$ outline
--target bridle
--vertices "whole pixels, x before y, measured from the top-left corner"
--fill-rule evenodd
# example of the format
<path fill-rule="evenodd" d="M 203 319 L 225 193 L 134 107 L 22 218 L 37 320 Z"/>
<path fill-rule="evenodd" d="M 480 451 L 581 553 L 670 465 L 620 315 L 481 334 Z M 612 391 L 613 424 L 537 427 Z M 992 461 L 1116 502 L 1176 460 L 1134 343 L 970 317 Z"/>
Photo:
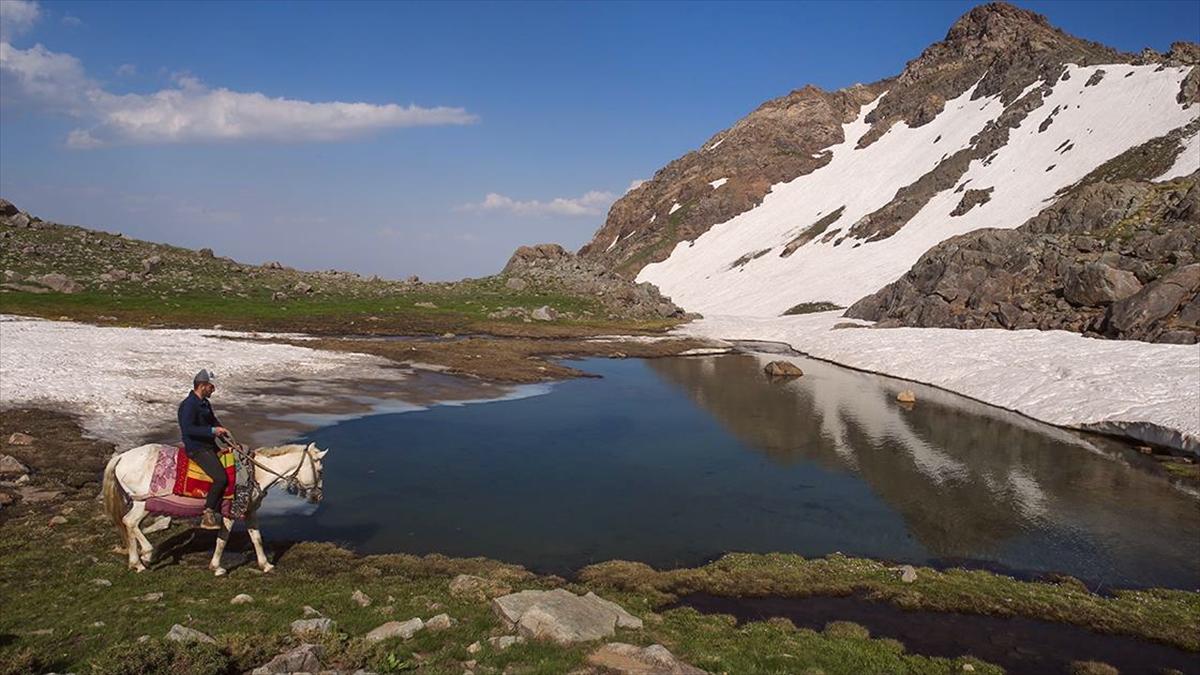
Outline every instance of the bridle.
<path fill-rule="evenodd" d="M 318 503 L 323 497 L 320 476 L 316 468 L 316 461 L 308 447 L 304 448 L 300 461 L 292 471 L 282 474 L 261 463 L 256 457 L 254 452 L 236 441 L 231 434 L 216 439 L 219 447 L 231 450 L 240 458 L 252 464 L 256 470 L 261 470 L 273 476 L 272 480 L 264 486 L 259 486 L 255 480 L 252 484 L 255 491 L 254 500 L 258 499 L 277 483 L 284 482 L 288 494 L 297 495 Z M 302 484 L 298 477 L 306 462 L 312 466 L 316 484 L 310 487 Z"/>

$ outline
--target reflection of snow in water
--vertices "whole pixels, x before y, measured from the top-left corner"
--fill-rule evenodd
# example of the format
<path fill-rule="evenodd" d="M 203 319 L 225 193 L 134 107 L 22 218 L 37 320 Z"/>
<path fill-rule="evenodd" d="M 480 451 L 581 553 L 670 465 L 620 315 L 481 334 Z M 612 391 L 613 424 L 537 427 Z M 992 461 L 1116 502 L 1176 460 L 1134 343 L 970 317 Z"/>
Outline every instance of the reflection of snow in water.
<path fill-rule="evenodd" d="M 285 491 L 272 489 L 267 495 L 259 509 L 258 514 L 268 517 L 281 516 L 313 516 L 321 505 L 312 503 L 300 497 L 289 494 Z"/>
<path fill-rule="evenodd" d="M 457 407 L 466 405 L 515 400 L 539 396 L 549 393 L 552 386 L 551 382 L 511 386 L 503 393 L 493 397 L 440 401 L 424 406 L 396 400 L 371 397 L 354 397 L 353 400 L 369 407 L 367 410 L 347 413 L 295 413 L 276 417 L 279 421 L 293 422 L 316 427 L 328 426 L 340 422 L 374 415 L 402 413 L 426 410 L 435 406 Z"/>

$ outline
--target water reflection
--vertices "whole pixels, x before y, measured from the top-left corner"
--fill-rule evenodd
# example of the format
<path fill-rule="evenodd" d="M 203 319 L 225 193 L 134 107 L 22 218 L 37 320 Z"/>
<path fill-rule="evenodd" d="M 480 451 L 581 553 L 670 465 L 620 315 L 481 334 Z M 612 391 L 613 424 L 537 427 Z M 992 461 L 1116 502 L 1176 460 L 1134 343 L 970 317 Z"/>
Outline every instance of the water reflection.
<path fill-rule="evenodd" d="M 1118 444 L 1065 431 L 936 389 L 849 370 L 811 359 L 787 357 L 806 371 L 801 379 L 768 381 L 761 367 L 779 355 L 757 354 L 697 359 L 661 359 L 647 363 L 654 373 L 680 388 L 741 440 L 783 466 L 807 461 L 861 477 L 876 494 L 901 514 L 910 533 L 935 558 L 1020 562 L 1025 548 L 1038 547 L 1038 556 L 1053 560 L 1057 551 L 1081 562 L 1075 573 L 1106 579 L 1114 566 L 1135 566 L 1156 556 L 1171 559 L 1184 577 L 1195 580 L 1200 514 L 1196 499 L 1169 486 L 1164 478 L 1128 466 L 1141 459 Z M 909 408 L 895 402 L 900 389 L 915 389 L 919 403 Z"/>

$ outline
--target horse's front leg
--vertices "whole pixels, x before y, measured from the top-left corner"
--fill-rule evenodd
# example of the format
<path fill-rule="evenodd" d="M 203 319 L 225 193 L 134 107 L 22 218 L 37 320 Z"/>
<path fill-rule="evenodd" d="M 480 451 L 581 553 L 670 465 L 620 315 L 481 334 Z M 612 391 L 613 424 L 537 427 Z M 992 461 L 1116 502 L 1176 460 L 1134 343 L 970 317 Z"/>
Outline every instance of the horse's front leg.
<path fill-rule="evenodd" d="M 146 567 L 143 561 L 148 561 L 151 554 L 151 549 L 148 541 L 140 530 L 139 524 L 146 514 L 145 502 L 139 501 L 133 501 L 130 509 L 123 518 L 127 533 L 127 541 L 128 563 L 129 568 L 137 572 L 145 571 Z M 144 557 L 139 557 L 139 545 L 144 540 L 147 552 Z"/>
<path fill-rule="evenodd" d="M 223 576 L 228 572 L 225 568 L 221 566 L 221 561 L 224 550 L 229 538 L 233 523 L 233 520 L 229 518 L 222 518 L 222 526 L 217 535 L 217 539 L 213 556 L 209 566 L 216 576 Z"/>
<path fill-rule="evenodd" d="M 263 543 L 262 536 L 258 526 L 256 511 L 251 511 L 246 516 L 246 522 L 249 536 L 253 544 L 260 569 L 265 573 L 271 572 L 275 567 L 269 562 L 265 553 Z"/>

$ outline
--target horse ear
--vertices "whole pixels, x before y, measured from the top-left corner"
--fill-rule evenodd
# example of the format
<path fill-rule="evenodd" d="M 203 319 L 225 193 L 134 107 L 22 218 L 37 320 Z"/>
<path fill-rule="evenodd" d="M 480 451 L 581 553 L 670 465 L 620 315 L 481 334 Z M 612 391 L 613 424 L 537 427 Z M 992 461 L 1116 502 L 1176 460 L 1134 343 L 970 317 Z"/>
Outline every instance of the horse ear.
<path fill-rule="evenodd" d="M 328 449 L 324 450 L 321 450 L 315 454 L 317 459 L 322 459 L 327 455 L 328 451 Z"/>

